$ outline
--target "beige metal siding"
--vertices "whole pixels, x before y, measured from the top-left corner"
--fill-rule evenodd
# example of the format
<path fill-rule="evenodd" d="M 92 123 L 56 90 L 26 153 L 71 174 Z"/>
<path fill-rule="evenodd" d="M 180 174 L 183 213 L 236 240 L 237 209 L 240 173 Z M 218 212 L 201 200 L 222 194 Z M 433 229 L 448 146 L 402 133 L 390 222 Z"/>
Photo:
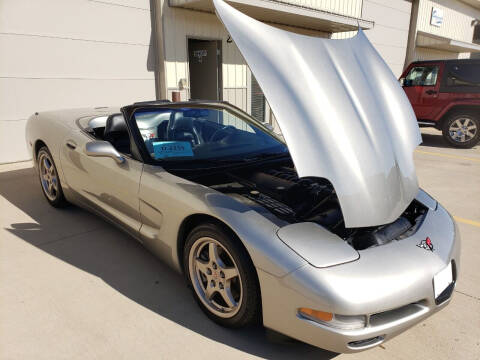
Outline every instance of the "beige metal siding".
<path fill-rule="evenodd" d="M 459 1 L 447 0 L 438 0 L 434 1 L 428 0 L 419 0 L 419 13 L 417 25 L 417 30 L 457 40 L 468 42 L 472 42 L 474 28 L 472 25 L 472 21 L 480 18 L 480 10 L 475 9 Z M 431 14 L 433 7 L 438 8 L 443 10 L 443 23 L 439 28 L 430 24 Z"/>
<path fill-rule="evenodd" d="M 155 51 L 150 45 L 151 31 L 149 0 L 104 0 L 100 1 L 82 0 L 0 0 L 0 95 L 0 163 L 29 159 L 24 142 L 24 127 L 27 118 L 34 112 L 60 108 L 108 105 L 121 105 L 140 100 L 155 99 Z"/>
<path fill-rule="evenodd" d="M 329 12 L 347 16 L 356 17 L 360 17 L 362 9 L 362 0 L 262 0 L 265 1 L 270 1 L 274 2 L 290 4 L 307 8 Z M 181 6 L 193 2 L 190 0 L 171 0 L 173 5 L 177 6 Z"/>
<path fill-rule="evenodd" d="M 167 94 L 170 100 L 172 91 L 180 91 L 182 100 L 186 100 L 190 97 L 189 90 L 189 77 L 187 43 L 187 38 L 222 40 L 222 60 L 223 100 L 227 101 L 248 112 L 250 108 L 249 100 L 250 96 L 249 82 L 250 72 L 242 56 L 234 42 L 227 42 L 228 34 L 223 25 L 214 14 L 170 7 L 163 5 L 163 29 L 165 48 L 165 63 Z M 302 29 L 294 29 L 299 32 L 319 36 L 328 36 L 325 33 Z M 183 90 L 180 85 L 183 80 L 187 85 Z M 292 30 L 291 27 L 276 25 L 282 28 Z"/>
<path fill-rule="evenodd" d="M 353 17 L 361 18 L 362 6 L 362 0 L 276 0 L 274 1 L 310 8 Z"/>
<path fill-rule="evenodd" d="M 461 59 L 464 58 L 470 58 L 470 53 L 461 53 L 451 52 L 434 49 L 417 47 L 415 50 L 415 60 L 445 60 L 455 58 Z"/>
<path fill-rule="evenodd" d="M 165 58 L 166 84 L 169 98 L 171 99 L 171 92 L 180 90 L 182 100 L 186 100 L 190 97 L 189 90 L 189 78 L 187 44 L 187 38 L 222 40 L 222 68 L 223 90 L 223 100 L 228 101 L 247 111 L 247 69 L 244 61 L 234 43 L 227 43 L 228 34 L 221 23 L 214 14 L 202 12 L 168 7 L 164 5 L 163 20 L 163 29 L 165 48 Z M 180 82 L 184 79 L 187 85 L 181 90 Z"/>
<path fill-rule="evenodd" d="M 472 25 L 472 20 L 480 18 L 480 10 L 458 1 L 450 0 L 419 0 L 418 5 L 418 14 L 416 28 L 410 31 L 422 31 L 436 35 L 456 40 L 467 42 L 472 42 L 474 28 Z M 408 58 L 409 62 L 416 60 L 430 60 L 460 58 L 469 58 L 471 53 L 461 53 L 418 47 L 415 46 L 416 36 L 412 36 L 413 43 Z M 430 24 L 432 9 L 435 7 L 443 10 L 443 23 L 439 28 Z"/>

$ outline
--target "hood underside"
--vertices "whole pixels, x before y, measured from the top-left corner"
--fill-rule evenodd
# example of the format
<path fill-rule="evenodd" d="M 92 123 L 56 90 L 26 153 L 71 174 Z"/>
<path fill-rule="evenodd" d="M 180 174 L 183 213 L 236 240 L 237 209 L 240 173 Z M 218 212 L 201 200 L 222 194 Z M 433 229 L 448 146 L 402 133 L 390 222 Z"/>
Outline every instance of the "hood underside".
<path fill-rule="evenodd" d="M 311 37 L 286 31 L 270 26 L 251 18 L 235 9 L 221 0 L 214 0 L 215 8 L 219 17 L 235 42 L 263 91 L 277 120 L 290 152 L 299 177 L 321 177 L 329 180 L 336 191 L 347 227 L 361 227 L 385 224 L 396 220 L 418 193 L 418 185 L 413 160 L 413 150 L 422 141 L 414 113 L 408 100 L 393 74 L 361 30 L 352 39 L 336 40 Z"/>

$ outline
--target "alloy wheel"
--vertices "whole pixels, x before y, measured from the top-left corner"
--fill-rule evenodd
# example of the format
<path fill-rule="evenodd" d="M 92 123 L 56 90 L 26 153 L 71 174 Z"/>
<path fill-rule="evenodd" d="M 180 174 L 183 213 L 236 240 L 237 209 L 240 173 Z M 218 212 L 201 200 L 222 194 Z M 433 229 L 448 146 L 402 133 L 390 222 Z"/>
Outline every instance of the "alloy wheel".
<path fill-rule="evenodd" d="M 40 179 L 44 193 L 50 201 L 54 201 L 57 197 L 59 192 L 59 188 L 58 175 L 54 166 L 53 161 L 47 153 L 42 152 L 39 157 L 38 163 L 39 165 L 39 173 Z"/>
<path fill-rule="evenodd" d="M 242 283 L 239 270 L 233 258 L 229 252 L 221 243 L 214 239 L 209 237 L 203 237 L 196 240 L 191 249 L 189 255 L 189 271 L 194 289 L 200 299 L 210 312 L 222 318 L 231 318 L 239 311 L 242 301 Z"/>
<path fill-rule="evenodd" d="M 474 138 L 478 130 L 476 124 L 473 120 L 468 117 L 460 117 L 451 123 L 449 129 L 449 135 L 453 141 L 463 143 L 468 141 Z"/>

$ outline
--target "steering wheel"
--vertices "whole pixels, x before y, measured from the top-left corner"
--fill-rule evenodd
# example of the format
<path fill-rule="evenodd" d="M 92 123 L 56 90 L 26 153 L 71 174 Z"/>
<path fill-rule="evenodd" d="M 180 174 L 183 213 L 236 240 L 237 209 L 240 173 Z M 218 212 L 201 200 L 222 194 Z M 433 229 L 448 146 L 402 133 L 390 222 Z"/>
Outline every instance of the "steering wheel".
<path fill-rule="evenodd" d="M 212 135 L 209 140 L 209 142 L 213 142 L 221 140 L 228 136 L 232 134 L 237 130 L 234 126 L 230 125 L 226 125 L 221 128 L 216 130 Z"/>

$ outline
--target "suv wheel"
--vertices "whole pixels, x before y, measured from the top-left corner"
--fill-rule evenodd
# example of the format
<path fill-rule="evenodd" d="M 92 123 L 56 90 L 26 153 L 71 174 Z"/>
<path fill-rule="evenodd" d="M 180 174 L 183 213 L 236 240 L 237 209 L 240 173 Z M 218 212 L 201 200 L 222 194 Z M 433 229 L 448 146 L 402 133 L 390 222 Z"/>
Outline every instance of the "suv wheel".
<path fill-rule="evenodd" d="M 255 324 L 260 317 L 260 292 L 256 273 L 249 255 L 240 243 L 220 227 L 214 224 L 207 223 L 198 226 L 192 230 L 187 239 L 184 251 L 184 265 L 185 275 L 189 284 L 192 288 L 195 299 L 207 316 L 220 325 L 228 327 L 237 328 Z"/>
<path fill-rule="evenodd" d="M 471 148 L 479 142 L 480 138 L 480 119 L 479 115 L 465 111 L 457 112 L 451 115 L 444 121 L 442 130 L 444 138 L 451 144 L 456 147 L 463 148 Z"/>
<path fill-rule="evenodd" d="M 64 207 L 67 203 L 63 193 L 57 169 L 48 148 L 44 146 L 38 151 L 37 158 L 38 170 L 39 178 L 43 194 L 51 206 L 56 207 Z"/>

